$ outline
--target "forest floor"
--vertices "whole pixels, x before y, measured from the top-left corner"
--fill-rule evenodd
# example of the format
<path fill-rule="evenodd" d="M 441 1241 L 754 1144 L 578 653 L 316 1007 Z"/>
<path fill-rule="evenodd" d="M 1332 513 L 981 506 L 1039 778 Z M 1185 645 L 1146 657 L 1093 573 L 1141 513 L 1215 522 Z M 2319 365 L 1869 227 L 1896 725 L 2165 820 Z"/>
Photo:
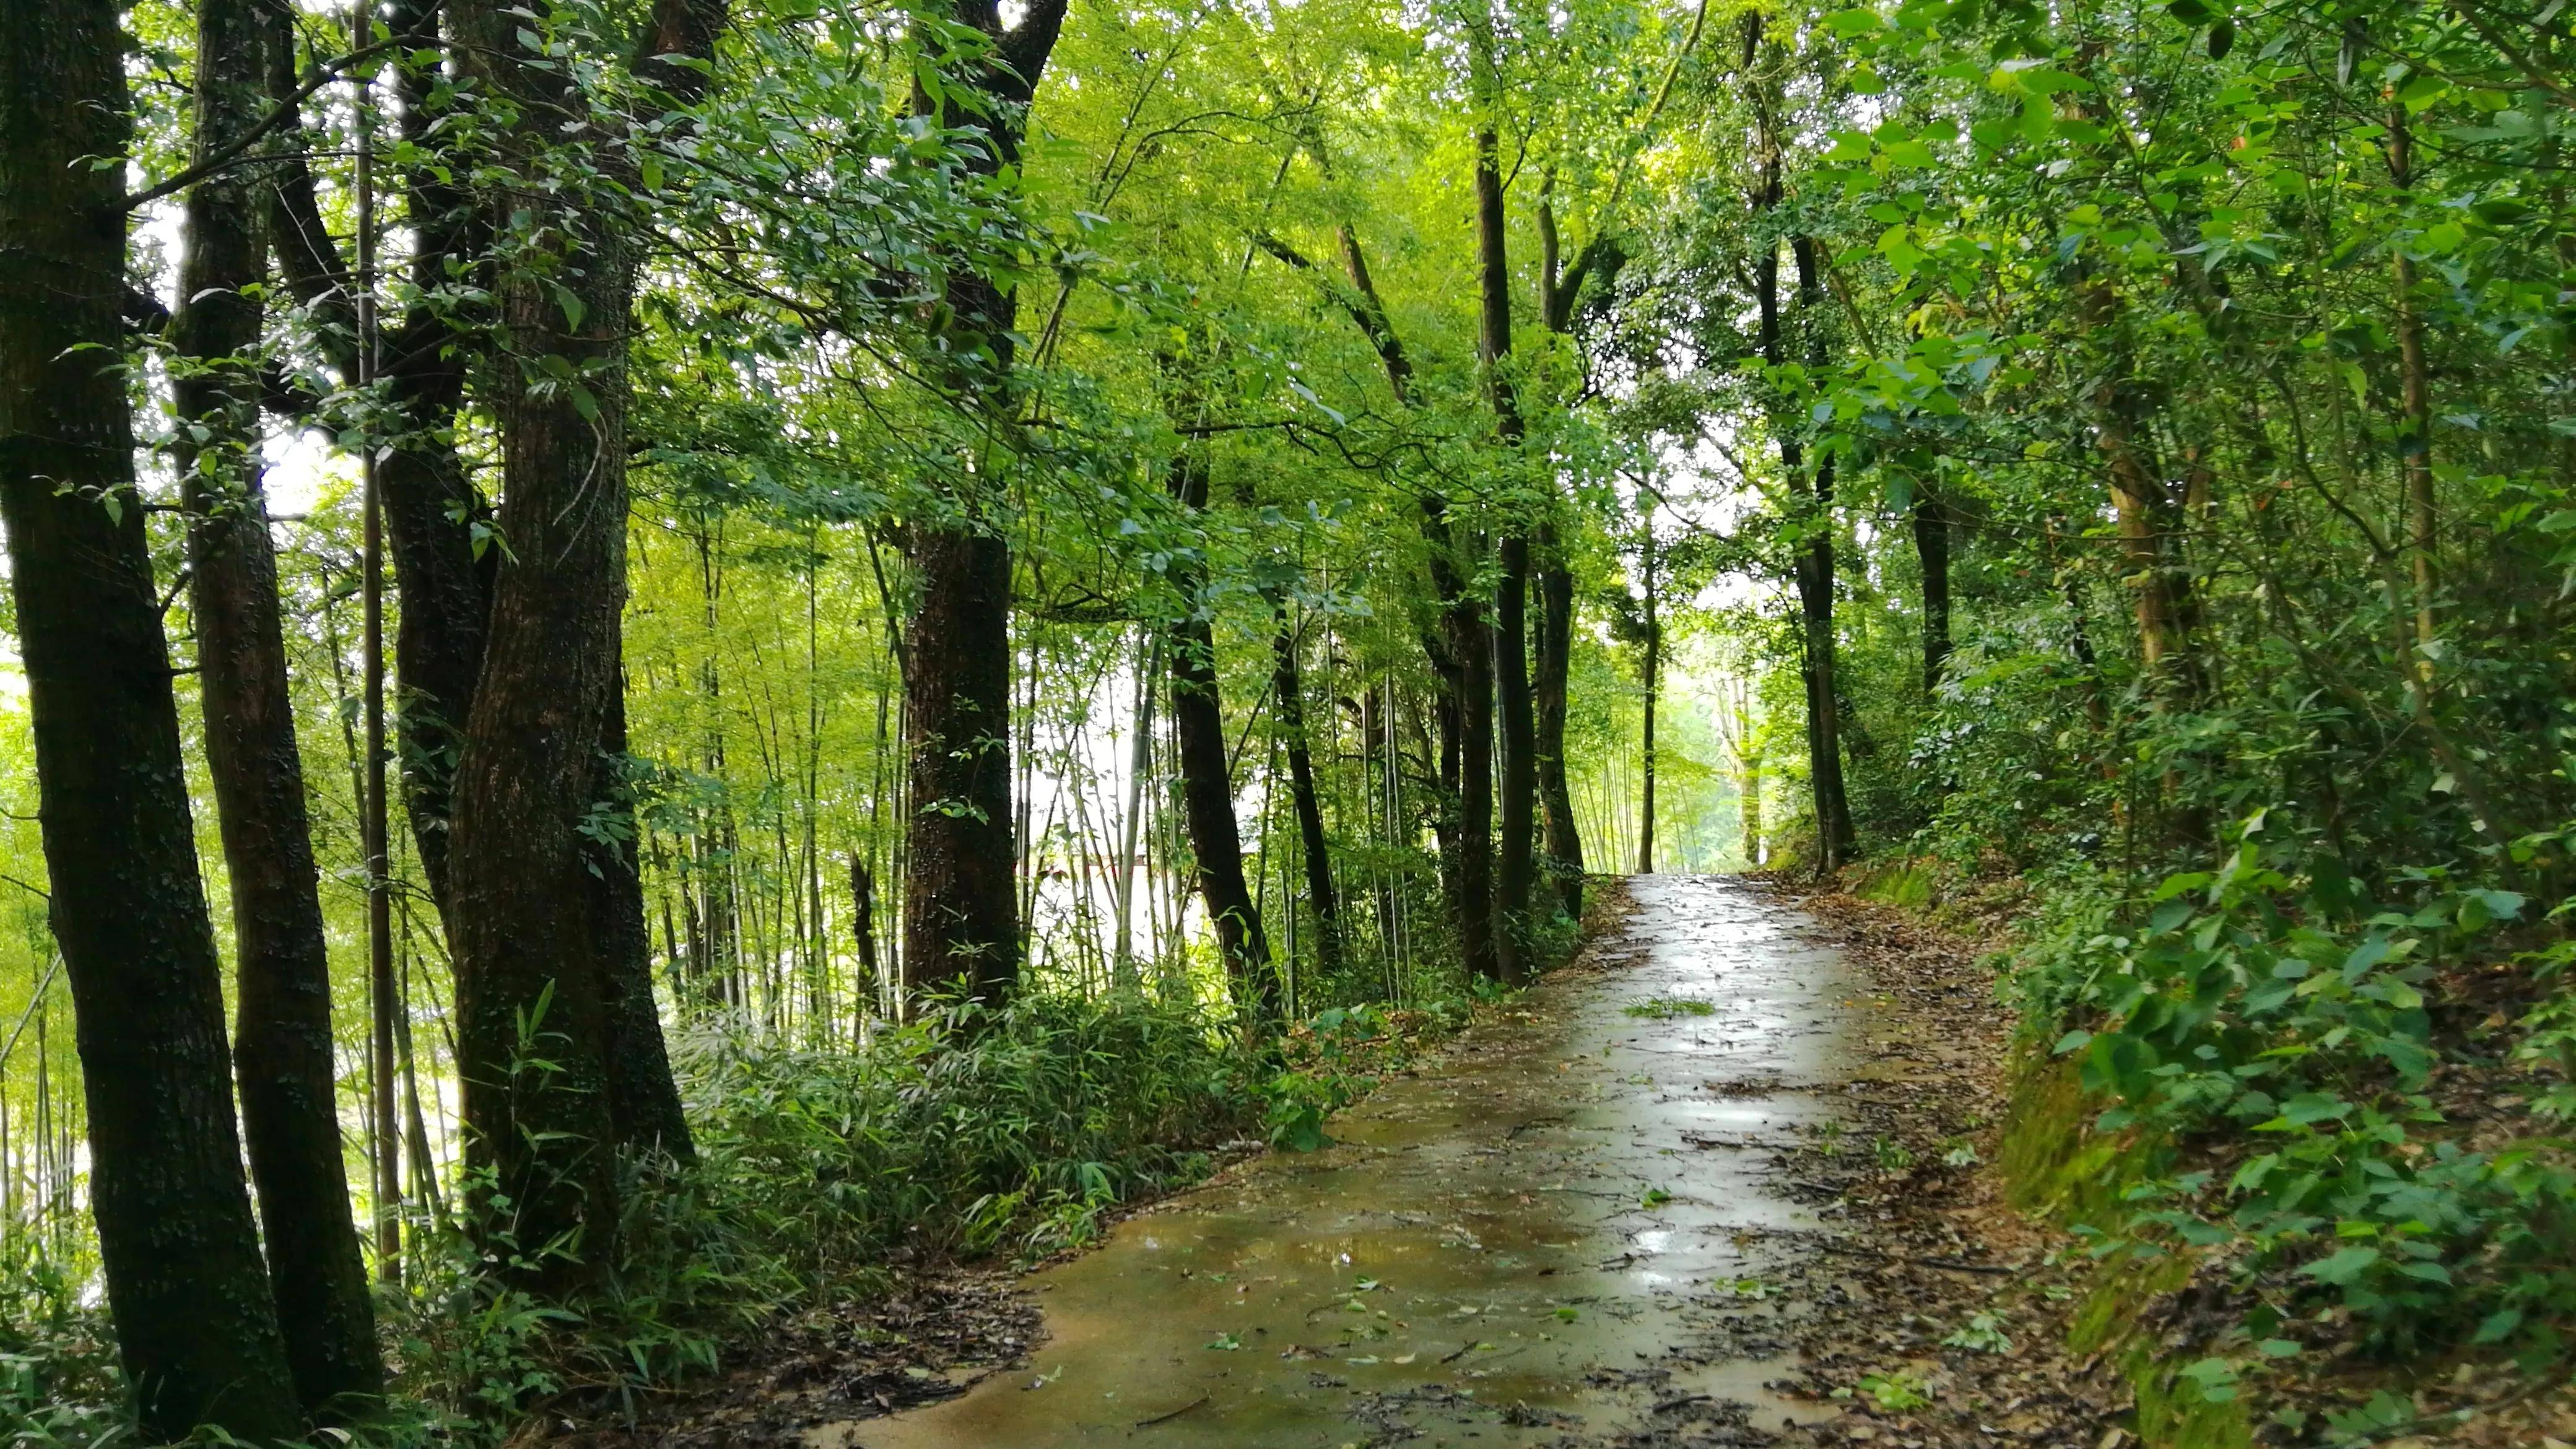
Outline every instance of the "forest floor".
<path fill-rule="evenodd" d="M 1579 958 L 1333 1120 L 1331 1147 L 1251 1156 L 1119 1225 L 1096 1250 L 1027 1274 L 920 1273 L 879 1303 L 821 1309 L 782 1329 L 729 1378 L 584 1439 L 677 1446 L 796 1443 L 818 1449 L 1026 1448 L 1111 1442 L 1184 1446 L 1599 1446 L 2044 1444 L 2109 1449 L 2132 1443 L 2127 1388 L 2112 1366 L 2061 1354 L 2063 1317 L 2081 1289 L 2081 1255 L 2004 1207 L 1993 1171 L 2007 1021 L 1970 949 L 1882 909 L 1745 878 L 1658 876 L 1624 882 Z"/>

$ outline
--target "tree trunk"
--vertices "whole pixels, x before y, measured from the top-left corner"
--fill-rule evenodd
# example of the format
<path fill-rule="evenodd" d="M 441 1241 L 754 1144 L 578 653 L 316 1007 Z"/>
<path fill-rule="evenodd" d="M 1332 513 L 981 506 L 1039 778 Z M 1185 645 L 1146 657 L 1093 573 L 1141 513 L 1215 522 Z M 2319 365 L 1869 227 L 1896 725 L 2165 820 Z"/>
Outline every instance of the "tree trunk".
<path fill-rule="evenodd" d="M 651 981 L 651 940 L 644 907 L 633 791 L 624 768 L 630 757 L 622 670 L 612 679 L 606 724 L 590 796 L 594 813 L 607 823 L 610 839 L 589 841 L 592 924 L 603 974 L 606 1073 L 610 1115 L 617 1142 L 629 1147 L 666 1153 L 681 1164 L 695 1161 L 694 1145 L 669 1059 Z"/>
<path fill-rule="evenodd" d="M 1929 492 L 1921 492 L 1913 499 L 1911 519 L 1922 579 L 1922 648 L 1924 688 L 1928 696 L 1938 690 L 1952 647 L 1949 563 L 1951 543 L 1950 520 L 1946 505 Z"/>
<path fill-rule="evenodd" d="M 1009 760 L 1011 566 L 1006 543 L 994 536 L 946 529 L 918 528 L 909 540 L 919 596 L 907 629 L 909 657 L 916 663 L 905 676 L 910 763 L 903 969 L 907 997 L 948 991 L 999 1006 L 1016 983 L 1020 947 L 1014 879 L 1016 869 Z"/>
<path fill-rule="evenodd" d="M 1823 457 L 1813 466 L 1813 499 L 1793 565 L 1801 616 L 1801 670 L 1804 687 L 1811 791 L 1821 870 L 1833 870 L 1853 859 L 1855 839 L 1842 775 L 1834 618 L 1835 556 L 1832 459 Z M 1756 263 L 1761 335 L 1766 359 L 1776 367 L 1782 359 L 1777 252 L 1773 249 Z M 1817 293 L 1812 242 L 1798 237 L 1791 242 L 1798 263 L 1802 321 L 1815 326 L 1813 293 Z M 1808 477 L 1809 469 L 1792 424 L 1783 421 L 1778 446 L 1784 471 L 1794 480 Z"/>
<path fill-rule="evenodd" d="M 1512 534 L 1500 541 L 1501 575 L 1496 587 L 1495 627 L 1491 630 L 1494 683 L 1501 729 L 1500 832 L 1494 911 L 1501 979 L 1514 984 L 1528 980 L 1534 969 L 1530 952 L 1532 887 L 1535 872 L 1533 819 L 1535 798 L 1534 725 L 1525 642 L 1525 596 L 1529 560 L 1527 539 Z"/>
<path fill-rule="evenodd" d="M 1504 973 L 1495 927 L 1493 755 L 1495 742 L 1492 632 L 1480 601 L 1462 592 L 1444 613 L 1446 647 L 1456 662 L 1455 720 L 1456 774 L 1453 836 L 1456 843 L 1455 904 L 1462 965 L 1475 976 L 1502 980 Z"/>
<path fill-rule="evenodd" d="M 861 853 L 854 851 L 849 858 L 849 879 L 853 913 L 853 944 L 857 955 L 855 993 L 857 1000 L 853 1041 L 858 1039 L 856 1032 L 864 1029 L 878 1004 L 881 980 L 875 929 L 875 889 L 874 874 Z"/>
<path fill-rule="evenodd" d="M 1439 723 L 1443 804 L 1433 827 L 1440 846 L 1443 896 L 1460 944 L 1462 965 L 1473 975 L 1490 978 L 1501 975 L 1492 920 L 1492 691 L 1490 628 L 1458 565 L 1459 549 L 1440 494 L 1425 493 L 1420 508 L 1430 578 L 1442 608 L 1439 632 L 1425 632 L 1423 644 L 1439 685 L 1433 708 Z M 1375 289 L 1354 229 L 1346 224 L 1337 229 L 1346 271 L 1358 302 L 1345 305 L 1378 354 L 1396 401 L 1410 408 L 1412 367 Z"/>
<path fill-rule="evenodd" d="M 510 1212 L 487 1226 L 519 1256 L 510 1271 L 544 1291 L 561 1293 L 591 1282 L 612 1258 L 617 1218 L 613 1054 L 624 1071 L 638 1064 L 611 1028 L 624 989 L 618 947 L 603 930 L 586 834 L 600 749 L 614 720 L 626 549 L 626 352 L 634 281 L 633 224 L 615 197 L 628 188 L 602 186 L 590 195 L 560 195 L 544 219 L 555 256 L 517 260 L 497 281 L 502 344 L 513 361 L 492 396 L 506 493 L 498 524 L 511 553 L 496 582 L 482 664 L 458 757 L 449 846 L 450 947 L 456 970 L 459 1065 L 472 1164 L 491 1167 Z M 533 169 L 554 139 L 554 117 L 582 108 L 567 69 L 528 64 L 515 13 L 492 0 L 455 7 L 460 52 L 488 93 L 515 103 L 520 121 L 500 145 L 511 165 Z M 703 71 L 658 58 L 710 55 L 724 16 L 720 0 L 657 0 L 639 51 L 645 80 L 684 105 L 703 89 Z M 540 385 L 530 377 L 536 358 L 567 366 L 572 383 Z"/>
<path fill-rule="evenodd" d="M 1764 758 L 1759 752 L 1743 756 L 1738 774 L 1740 830 L 1747 864 L 1757 867 L 1763 863 L 1764 833 L 1762 798 Z"/>
<path fill-rule="evenodd" d="M 1490 653 L 1494 692 L 1499 696 L 1501 761 L 1501 835 L 1493 904 L 1497 972 L 1503 981 L 1518 983 L 1531 975 L 1529 914 L 1535 870 L 1533 819 L 1536 789 L 1535 732 L 1527 650 L 1526 605 L 1530 573 L 1529 535 L 1516 527 L 1501 540 Z M 1479 356 L 1497 423 L 1497 435 L 1510 463 L 1516 463 L 1525 432 L 1508 366 L 1512 347 L 1505 207 L 1494 124 L 1489 113 L 1475 135 L 1474 182 L 1477 208 L 1480 293 Z M 1487 106 L 1501 103 L 1489 36 L 1480 36 L 1477 48 Z"/>
<path fill-rule="evenodd" d="M 29 690 L 53 931 L 71 981 L 90 1132 L 89 1181 L 110 1315 L 146 1435 L 172 1442 L 209 1423 L 245 1440 L 292 1440 L 303 1429 L 246 1191 L 233 1108 L 218 958 L 199 876 L 168 652 L 133 470 L 133 439 L 121 316 L 126 290 L 122 168 L 91 165 L 89 159 L 125 155 L 130 126 L 118 8 L 105 0 L 24 0 L 0 9 L 0 319 L 0 520 L 5 522 L 18 643 Z"/>
<path fill-rule="evenodd" d="M 1215 930 L 1237 1011 L 1249 1032 L 1262 1032 L 1279 1019 L 1278 988 L 1263 927 L 1247 883 L 1219 695 L 1204 565 L 1193 556 L 1173 572 L 1182 612 L 1171 628 L 1172 714 L 1186 826 L 1199 888 Z M 1208 482 L 1204 461 L 1187 449 L 1172 462 L 1168 485 L 1175 500 L 1193 516 L 1207 504 Z"/>
<path fill-rule="evenodd" d="M 458 455 L 454 438 L 473 341 L 438 299 L 459 284 L 450 267 L 465 267 L 468 285 L 490 280 L 472 261 L 486 237 L 469 193 L 440 155 L 445 114 L 439 67 L 407 59 L 393 67 L 403 141 L 417 160 L 405 173 L 406 225 L 415 240 L 410 280 L 416 299 L 405 318 L 378 341 L 378 362 L 389 402 L 376 481 L 401 605 L 395 646 L 401 777 L 417 855 L 434 900 L 445 914 L 450 805 L 461 735 L 481 663 L 499 549 L 478 553 L 474 536 L 492 517 Z M 321 214 L 313 176 L 299 153 L 278 163 L 270 210 L 272 241 L 287 290 L 317 315 L 343 382 L 356 382 L 352 277 Z M 288 7 L 267 5 L 269 90 L 280 103 L 299 87 Z M 420 55 L 438 55 L 440 0 L 395 0 L 385 16 L 393 33 L 408 37 Z"/>
<path fill-rule="evenodd" d="M 256 171 L 240 168 L 216 173 L 189 190 L 173 347 L 191 366 L 173 368 L 173 398 L 182 426 L 172 459 L 181 476 L 208 771 L 215 796 L 233 909 L 238 1009 L 236 1067 L 243 1131 L 267 1249 L 270 1283 L 298 1401 L 315 1417 L 342 1419 L 383 1394 L 384 1378 L 359 1237 L 352 1218 L 338 1118 L 328 956 L 285 651 L 274 555 L 259 476 L 259 288 L 266 274 Z M 198 12 L 195 156 L 201 164 L 247 136 L 263 114 L 267 23 L 257 0 L 203 0 Z"/>
<path fill-rule="evenodd" d="M 1343 968 L 1343 945 L 1334 872 L 1317 789 L 1304 704 L 1304 684 L 1292 611 L 1283 603 L 1277 607 L 1273 644 L 1275 661 L 1272 694 L 1290 771 L 1293 805 L 1300 834 L 1309 905 L 1315 920 L 1318 971 L 1326 981 L 1337 980 Z"/>
<path fill-rule="evenodd" d="M 965 484 L 950 484 L 952 517 L 917 523 L 906 534 L 919 597 L 908 628 L 905 723 L 910 764 L 903 966 L 907 995 L 926 986 L 1000 1005 L 1016 986 L 1021 949 L 1015 881 L 1017 867 L 1010 766 L 1012 560 L 996 514 L 1003 505 L 986 468 Z M 989 38 L 992 49 L 949 78 L 946 90 L 979 93 L 976 106 L 947 101 L 917 83 L 912 108 L 918 117 L 979 130 L 983 143 L 964 164 L 988 179 L 1016 168 L 1033 95 L 1062 24 L 1066 0 L 1036 0 L 1006 29 L 997 0 L 953 0 L 952 20 Z M 959 259 L 950 286 L 942 337 L 949 383 L 1002 434 L 1012 429 L 1015 288 Z"/>
<path fill-rule="evenodd" d="M 1537 579 L 1540 619 L 1533 684 L 1535 711 L 1534 746 L 1549 878 L 1564 913 L 1579 920 L 1582 912 L 1585 862 L 1565 760 L 1565 731 L 1569 706 L 1569 684 L 1574 582 L 1553 525 L 1541 530 Z"/>
<path fill-rule="evenodd" d="M 1811 509 L 1801 509 L 1802 533 L 1793 566 L 1801 613 L 1801 670 L 1804 687 L 1812 796 L 1821 868 L 1831 871 L 1850 860 L 1855 839 L 1842 778 L 1833 614 L 1835 571 L 1831 459 L 1815 464 Z M 1784 201 L 1782 139 L 1770 80 L 1754 86 L 1759 175 L 1751 205 L 1758 223 L 1765 223 Z M 1777 369 L 1787 362 L 1780 303 L 1778 243 L 1767 240 L 1755 266 L 1759 345 L 1765 364 Z M 1821 284 L 1813 241 L 1800 237 L 1790 239 L 1797 265 L 1801 324 L 1808 330 L 1810 363 L 1822 365 Z M 1802 418 L 1775 415 L 1773 423 L 1783 470 L 1794 485 L 1810 476 L 1798 433 Z M 1765 20 L 1758 10 L 1744 16 L 1747 65 L 1760 55 Z"/>
<path fill-rule="evenodd" d="M 1568 705 L 1574 581 L 1553 521 L 1542 526 L 1539 543 L 1538 582 L 1541 616 L 1533 680 L 1536 701 L 1535 750 L 1549 879 L 1564 910 L 1577 920 L 1581 917 L 1585 863 L 1566 770 L 1564 737 Z M 1542 325 L 1558 335 L 1571 334 L 1575 305 L 1586 283 L 1615 269 L 1615 249 L 1600 235 L 1579 254 L 1571 271 L 1561 274 L 1558 230 L 1551 200 L 1543 188 L 1537 214 L 1541 244 Z"/>
<path fill-rule="evenodd" d="M 1660 586 L 1651 511 L 1647 513 L 1645 547 L 1644 655 L 1641 671 L 1643 691 L 1641 821 L 1637 870 L 1641 873 L 1653 873 L 1655 865 L 1656 790 L 1657 774 L 1656 717 L 1659 700 L 1661 659 Z"/>

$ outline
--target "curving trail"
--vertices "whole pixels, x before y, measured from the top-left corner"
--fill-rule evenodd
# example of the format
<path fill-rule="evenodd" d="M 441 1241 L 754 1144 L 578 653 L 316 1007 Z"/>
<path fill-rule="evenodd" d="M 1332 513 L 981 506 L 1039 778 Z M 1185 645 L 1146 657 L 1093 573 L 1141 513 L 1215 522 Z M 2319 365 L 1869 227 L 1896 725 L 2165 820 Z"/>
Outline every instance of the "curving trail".
<path fill-rule="evenodd" d="M 1480 1025 L 1416 1076 L 1393 1081 L 1331 1124 L 1337 1145 L 1308 1155 L 1270 1154 L 1119 1227 L 1102 1249 L 1031 1277 L 1049 1336 L 1025 1367 L 987 1377 L 955 1400 L 892 1418 L 824 1425 L 807 1433 L 816 1449 L 1018 1449 L 1111 1444 L 1309 1449 L 1403 1440 L 1461 1446 L 1758 1443 L 1817 1409 L 1764 1388 L 1787 1369 L 1784 1327 L 1829 1238 L 1784 1171 L 1788 1149 L 1834 1115 L 1822 1088 L 1863 1074 L 1842 958 L 1805 938 L 1803 913 L 1727 877 L 1645 876 L 1628 882 L 1636 910 L 1500 1021 Z M 1706 1003 L 1707 1014 L 1649 1004 Z"/>

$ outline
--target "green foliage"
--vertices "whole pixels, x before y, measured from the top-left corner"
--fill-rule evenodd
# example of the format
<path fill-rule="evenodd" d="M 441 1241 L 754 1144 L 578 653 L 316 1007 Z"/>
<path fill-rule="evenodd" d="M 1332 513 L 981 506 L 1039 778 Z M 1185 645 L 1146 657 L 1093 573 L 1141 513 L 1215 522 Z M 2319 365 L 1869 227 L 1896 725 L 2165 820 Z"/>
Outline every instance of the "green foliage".
<path fill-rule="evenodd" d="M 2080 1063 L 2083 1086 L 2107 1107 L 2094 1129 L 2150 1144 L 2160 1165 L 2124 1191 L 2120 1210 L 2087 1227 L 2106 1254 L 2156 1254 L 2184 1247 L 2228 1250 L 2252 1337 L 2296 1351 L 2277 1331 L 2330 1304 L 2349 1311 L 2369 1342 L 2392 1354 L 2491 1344 L 2551 1357 L 2576 1306 L 2576 1259 L 2567 1246 L 2576 1217 L 2576 1168 L 2556 1141 L 2471 1143 L 2435 1102 L 2433 1084 L 2445 1051 L 2430 1010 L 2441 970 L 2485 950 L 2524 913 L 2524 898 L 2435 870 L 2393 873 L 2401 899 L 2375 901 L 2309 841 L 2274 841 L 2258 816 L 2214 871 L 2175 874 L 2101 930 L 2084 921 L 2028 950 L 2021 984 L 2040 1019 L 2075 1022 L 2054 1049 Z M 2559 1006 L 2541 1007 L 2522 1052 L 2554 1059 Z"/>
<path fill-rule="evenodd" d="M 1256 1068 L 1216 1021 L 1147 1004 L 1045 993 L 991 1014 L 963 1007 L 922 1025 L 884 1028 L 860 1050 L 809 1051 L 746 1031 L 683 1033 L 674 1045 L 700 1151 L 694 1167 L 629 1160 L 619 1262 L 599 1293 L 574 1303 L 543 1303 L 490 1268 L 507 1235 L 443 1230 L 416 1235 L 411 1292 L 383 1307 L 398 1379 L 394 1412 L 363 1430 L 367 1442 L 498 1444 L 531 1402 L 703 1380 L 774 1316 L 869 1292 L 892 1251 L 1034 1260 L 1091 1241 L 1106 1210 L 1202 1177 L 1210 1148 L 1253 1125 L 1261 1098 L 1245 1085 Z M 7 1313 L 0 1315 L 0 1432 L 27 1444 L 102 1445 L 128 1428 L 102 1315 L 57 1263 L 19 1242 L 0 1279 Z"/>

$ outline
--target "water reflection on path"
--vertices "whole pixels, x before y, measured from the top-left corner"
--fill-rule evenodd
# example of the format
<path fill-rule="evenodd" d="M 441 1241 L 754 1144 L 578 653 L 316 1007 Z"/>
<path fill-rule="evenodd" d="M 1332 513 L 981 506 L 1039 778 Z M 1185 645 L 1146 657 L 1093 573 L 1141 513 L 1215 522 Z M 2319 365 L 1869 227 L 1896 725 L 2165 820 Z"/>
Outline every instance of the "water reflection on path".
<path fill-rule="evenodd" d="M 1397 1080 L 1331 1124 L 1336 1145 L 1308 1155 L 1271 1155 L 1121 1226 L 1101 1250 L 1031 1277 L 1050 1334 L 1027 1369 L 992 1375 L 961 1397 L 914 1413 L 815 1429 L 815 1449 L 1019 1449 L 1112 1444 L 1300 1449 L 1383 1442 L 1423 1430 L 1432 1444 L 1502 1446 L 1613 1438 L 1688 1403 L 1739 1401 L 1761 1425 L 1810 1414 L 1765 1393 L 1777 1301 L 1764 1283 L 1815 1222 L 1784 1193 L 1773 1151 L 1829 1112 L 1809 1087 L 1846 1075 L 1841 969 L 1833 952 L 1797 940 L 1795 912 L 1723 877 L 1644 876 L 1630 882 L 1639 907 L 1620 932 L 1527 995 L 1523 1013 L 1477 1029 L 1417 1077 Z M 1705 1001 L 1711 1014 L 1635 1015 L 1631 1006 Z"/>

